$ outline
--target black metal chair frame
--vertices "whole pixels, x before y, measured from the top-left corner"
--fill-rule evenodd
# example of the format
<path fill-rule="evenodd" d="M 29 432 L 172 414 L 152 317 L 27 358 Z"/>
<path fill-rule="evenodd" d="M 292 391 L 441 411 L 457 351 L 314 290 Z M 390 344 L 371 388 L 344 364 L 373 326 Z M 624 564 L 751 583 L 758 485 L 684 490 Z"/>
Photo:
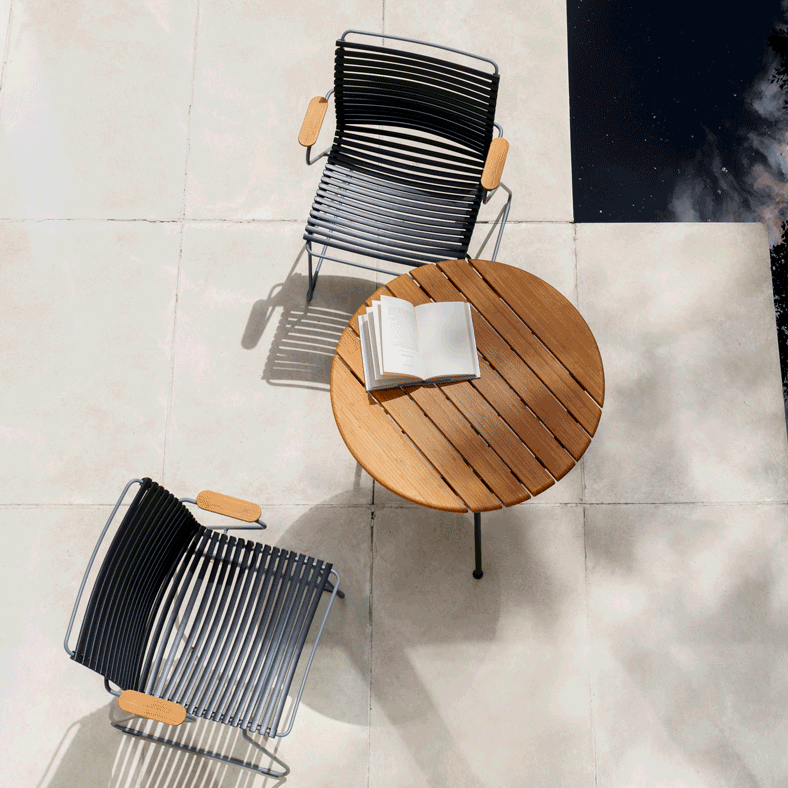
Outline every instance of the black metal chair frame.
<path fill-rule="evenodd" d="M 325 254 L 328 247 L 409 266 L 418 266 L 446 259 L 466 258 L 481 203 L 487 204 L 500 186 L 510 195 L 499 216 L 501 223 L 492 258 L 496 259 L 511 204 L 512 192 L 501 182 L 490 191 L 482 187 L 480 180 L 495 126 L 503 137 L 503 128 L 494 120 L 499 74 L 495 61 L 457 49 L 396 36 L 348 29 L 337 42 L 334 88 L 324 95 L 326 101 L 335 94 L 336 130 L 333 144 L 316 157 L 310 158 L 311 145 L 306 146 L 306 161 L 309 166 L 324 157 L 328 158 L 304 235 L 310 271 L 307 301 L 311 301 L 322 262 L 328 260 L 393 275 L 400 273 Z M 349 33 L 396 40 L 447 50 L 493 65 L 493 74 L 441 59 L 390 48 L 345 42 Z M 429 139 L 391 130 L 395 127 L 431 134 Z M 413 147 L 413 142 L 429 143 L 433 150 Z M 314 251 L 312 244 L 324 244 L 321 252 Z M 313 273 L 313 257 L 319 260 Z"/>
<path fill-rule="evenodd" d="M 259 517 L 255 525 L 208 528 L 200 525 L 184 504 L 199 502 L 188 498 L 178 499 L 147 478 L 131 480 L 124 488 L 97 541 L 82 580 L 63 644 L 68 656 L 104 676 L 105 689 L 120 700 L 121 690 L 134 690 L 184 706 L 188 723 L 201 717 L 242 728 L 243 737 L 282 767 L 282 772 L 122 725 L 139 714 L 110 724 L 120 731 L 281 778 L 290 772 L 286 764 L 249 736 L 249 731 L 261 734 L 265 739 L 289 735 L 328 614 L 339 591 L 339 576 L 332 565 L 301 554 L 226 535 L 228 530 L 266 528 Z M 131 485 L 141 485 L 116 533 L 95 580 L 81 626 L 76 649 L 70 649 L 68 642 L 88 576 L 101 544 Z M 303 647 L 323 591 L 331 592 L 286 729 L 280 730 L 281 718 Z"/>

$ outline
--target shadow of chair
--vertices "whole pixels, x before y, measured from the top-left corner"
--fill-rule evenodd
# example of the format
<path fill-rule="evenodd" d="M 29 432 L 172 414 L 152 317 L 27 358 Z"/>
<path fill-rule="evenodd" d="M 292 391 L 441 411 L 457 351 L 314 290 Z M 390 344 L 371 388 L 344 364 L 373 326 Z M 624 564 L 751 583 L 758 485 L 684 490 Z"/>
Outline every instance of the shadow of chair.
<path fill-rule="evenodd" d="M 358 308 L 379 287 L 373 280 L 347 276 L 324 275 L 321 281 L 321 292 L 309 303 L 305 303 L 303 293 L 307 277 L 291 270 L 284 282 L 275 284 L 265 299 L 258 300 L 252 307 L 241 342 L 242 347 L 250 350 L 255 348 L 272 322 L 276 323 L 262 377 L 270 385 L 329 390 L 331 365 L 337 343 L 348 322 Z"/>

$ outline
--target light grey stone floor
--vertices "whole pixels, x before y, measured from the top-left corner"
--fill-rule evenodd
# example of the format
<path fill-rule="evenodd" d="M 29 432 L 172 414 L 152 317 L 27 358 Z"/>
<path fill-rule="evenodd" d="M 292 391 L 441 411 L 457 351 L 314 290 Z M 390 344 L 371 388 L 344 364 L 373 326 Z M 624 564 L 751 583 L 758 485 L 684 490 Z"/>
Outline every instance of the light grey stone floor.
<path fill-rule="evenodd" d="M 261 503 L 268 541 L 334 561 L 348 597 L 334 605 L 292 734 L 276 745 L 295 786 L 588 786 L 775 786 L 788 784 L 788 675 L 785 670 L 788 603 L 788 457 L 766 232 L 754 224 L 573 225 L 564 1 L 423 4 L 406 0 L 250 4 L 201 0 L 177 4 L 0 0 L 1 83 L 0 218 L 2 384 L 0 388 L 0 509 L 6 544 L 0 557 L 3 786 L 251 786 L 277 781 L 122 736 L 107 724 L 113 703 L 99 676 L 69 661 L 61 647 L 71 605 L 92 546 L 122 486 L 132 477 L 149 475 L 182 497 L 209 488 Z M 414 507 L 377 485 L 353 460 L 334 425 L 328 390 L 332 345 L 350 314 L 387 276 L 326 263 L 312 305 L 305 307 L 306 258 L 301 236 L 321 167 L 307 168 L 296 139 L 308 100 L 331 88 L 334 42 L 349 27 L 424 39 L 493 57 L 502 73 L 497 117 L 511 146 L 504 179 L 516 195 L 498 258 L 543 277 L 576 304 L 594 333 L 604 361 L 607 394 L 599 430 L 577 468 L 533 502 L 484 516 L 484 579 L 472 579 L 472 518 Z M 201 745 L 246 752 L 237 730 L 201 722 L 189 735 Z M 497 196 L 482 212 L 470 253 L 491 254 L 490 228 L 503 203 Z M 320 142 L 331 136 L 330 113 Z"/>

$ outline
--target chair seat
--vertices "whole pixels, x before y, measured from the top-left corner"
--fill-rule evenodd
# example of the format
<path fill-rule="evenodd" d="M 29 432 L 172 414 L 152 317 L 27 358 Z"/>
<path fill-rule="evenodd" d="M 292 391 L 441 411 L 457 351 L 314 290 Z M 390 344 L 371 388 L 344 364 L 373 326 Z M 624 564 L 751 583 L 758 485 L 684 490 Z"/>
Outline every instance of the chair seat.
<path fill-rule="evenodd" d="M 133 690 L 183 706 L 189 714 L 276 737 L 287 696 L 309 630 L 333 565 L 301 554 L 231 536 L 200 525 L 182 503 L 148 477 L 140 487 L 109 548 L 92 591 L 72 659 L 96 671 L 123 690 Z"/>
<path fill-rule="evenodd" d="M 307 556 L 204 529 L 195 542 L 187 570 L 173 581 L 167 594 L 181 600 L 170 612 L 164 606 L 160 612 L 155 653 L 152 642 L 141 680 L 145 692 L 182 705 L 191 715 L 275 736 L 295 670 L 332 565 Z M 184 616 L 176 631 L 176 611 Z"/>
<path fill-rule="evenodd" d="M 418 265 L 465 257 L 483 194 L 480 182 L 484 161 L 478 154 L 432 135 L 419 136 L 390 128 L 348 127 L 337 135 L 314 200 L 304 235 L 305 240 L 391 262 Z"/>

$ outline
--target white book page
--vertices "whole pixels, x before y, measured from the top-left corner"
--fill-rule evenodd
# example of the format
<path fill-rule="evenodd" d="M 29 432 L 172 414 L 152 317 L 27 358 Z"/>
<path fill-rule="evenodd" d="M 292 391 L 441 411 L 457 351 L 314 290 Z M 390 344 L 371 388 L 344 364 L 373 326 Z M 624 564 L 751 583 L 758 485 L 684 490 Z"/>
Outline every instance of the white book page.
<path fill-rule="evenodd" d="M 359 315 L 358 324 L 362 355 L 362 362 L 365 380 L 365 387 L 369 390 L 377 384 L 377 380 L 374 372 L 373 361 L 372 344 L 370 340 L 370 330 L 368 324 L 369 314 L 363 313 Z"/>
<path fill-rule="evenodd" d="M 478 357 L 474 339 L 470 306 L 467 302 L 435 302 L 414 307 L 418 326 L 419 346 L 424 365 L 425 379 L 469 375 L 479 376 Z"/>
<path fill-rule="evenodd" d="M 423 379 L 423 371 L 419 353 L 419 343 L 414 306 L 407 301 L 382 295 L 378 307 L 376 302 L 376 320 L 380 314 L 380 322 L 375 326 L 381 339 L 381 371 L 384 377 L 408 375 L 418 379 Z"/>

